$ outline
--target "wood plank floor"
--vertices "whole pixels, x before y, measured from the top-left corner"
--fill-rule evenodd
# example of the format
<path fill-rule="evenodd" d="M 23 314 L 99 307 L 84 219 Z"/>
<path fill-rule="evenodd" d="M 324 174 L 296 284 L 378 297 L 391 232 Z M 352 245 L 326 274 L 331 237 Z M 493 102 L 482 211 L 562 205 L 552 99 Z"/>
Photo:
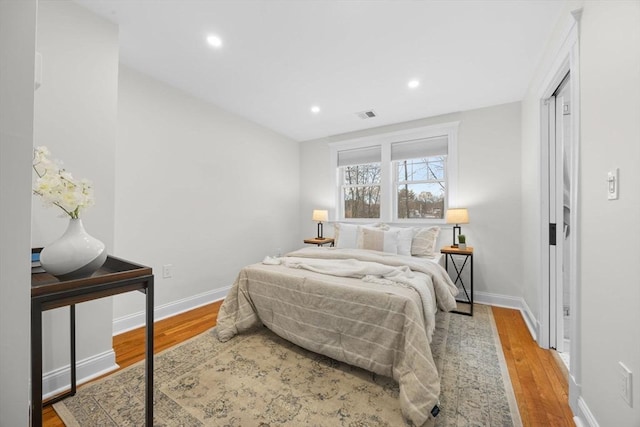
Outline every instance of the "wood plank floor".
<path fill-rule="evenodd" d="M 574 426 L 572 413 L 568 405 L 568 389 L 566 372 L 552 351 L 541 349 L 531 337 L 519 311 L 494 307 L 492 308 L 524 427 L 552 427 Z M 159 352 L 207 330 L 215 325 L 220 303 L 213 303 L 167 319 L 156 322 L 154 351 Z M 144 327 L 114 337 L 113 346 L 116 353 L 116 362 L 122 369 L 136 362 L 144 359 Z M 51 406 L 46 406 L 43 410 L 43 425 L 47 427 L 65 427 Z"/>
<path fill-rule="evenodd" d="M 492 307 L 493 312 L 514 391 L 524 426 L 551 426 L 555 427 L 574 426 L 573 415 L 568 404 L 568 380 L 566 369 L 562 363 L 553 351 L 540 348 L 532 338 L 519 311 L 505 308 Z"/>

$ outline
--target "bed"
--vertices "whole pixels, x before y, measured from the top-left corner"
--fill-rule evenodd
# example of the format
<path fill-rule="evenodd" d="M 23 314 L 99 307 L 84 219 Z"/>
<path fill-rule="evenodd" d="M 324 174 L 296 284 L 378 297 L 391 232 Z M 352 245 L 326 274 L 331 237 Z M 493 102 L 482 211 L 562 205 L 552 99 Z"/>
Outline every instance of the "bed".
<path fill-rule="evenodd" d="M 220 309 L 217 322 L 218 339 L 225 341 L 242 332 L 264 325 L 280 336 L 304 348 L 394 379 L 399 383 L 399 400 L 403 415 L 418 427 L 437 416 L 440 388 L 439 376 L 431 354 L 430 343 L 435 327 L 435 314 L 438 309 L 448 311 L 454 309 L 457 290 L 436 258 L 432 259 L 362 248 L 334 248 L 308 247 L 289 253 L 284 257 L 248 266 L 242 269 Z"/>

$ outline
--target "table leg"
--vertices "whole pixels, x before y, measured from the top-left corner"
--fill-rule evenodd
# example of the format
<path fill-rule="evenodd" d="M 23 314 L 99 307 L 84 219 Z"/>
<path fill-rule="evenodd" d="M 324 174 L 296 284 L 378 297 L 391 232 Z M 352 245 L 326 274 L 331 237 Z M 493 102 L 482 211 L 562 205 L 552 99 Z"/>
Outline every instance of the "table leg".
<path fill-rule="evenodd" d="M 71 385 L 70 395 L 72 396 L 76 394 L 76 385 L 77 381 L 76 370 L 76 327 L 75 304 L 71 304 L 69 308 L 70 308 L 70 363 Z"/>
<path fill-rule="evenodd" d="M 38 427 L 42 426 L 42 315 L 41 304 L 32 300 L 31 307 L 31 426 Z"/>
<path fill-rule="evenodd" d="M 146 338 L 145 377 L 146 381 L 145 388 L 145 421 L 147 427 L 153 427 L 153 380 L 154 358 L 153 352 L 154 350 L 154 312 L 153 277 L 149 279 L 149 280 L 146 290 Z"/>
<path fill-rule="evenodd" d="M 470 256 L 470 292 L 471 290 L 470 302 L 471 306 L 470 307 L 471 315 L 473 316 L 474 305 L 473 292 L 473 256 Z"/>

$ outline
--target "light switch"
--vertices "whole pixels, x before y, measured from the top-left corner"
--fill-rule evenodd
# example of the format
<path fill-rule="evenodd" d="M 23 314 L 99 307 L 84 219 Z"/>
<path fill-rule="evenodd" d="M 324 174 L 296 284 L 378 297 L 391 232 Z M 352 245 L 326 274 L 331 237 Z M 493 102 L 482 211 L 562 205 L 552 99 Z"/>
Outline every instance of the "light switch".
<path fill-rule="evenodd" d="M 608 172 L 607 183 L 607 194 L 608 200 L 618 200 L 619 178 L 619 169 L 617 168 Z"/>

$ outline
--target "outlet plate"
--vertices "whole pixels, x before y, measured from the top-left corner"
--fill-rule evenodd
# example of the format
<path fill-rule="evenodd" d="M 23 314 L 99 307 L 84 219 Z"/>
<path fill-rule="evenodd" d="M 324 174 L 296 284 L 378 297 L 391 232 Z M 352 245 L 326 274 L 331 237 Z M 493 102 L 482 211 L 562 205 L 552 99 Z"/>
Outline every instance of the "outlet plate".
<path fill-rule="evenodd" d="M 620 379 L 619 377 L 620 385 L 620 393 L 623 398 L 627 404 L 631 407 L 633 402 L 632 397 L 632 371 L 621 362 L 619 362 L 619 371 Z"/>
<path fill-rule="evenodd" d="M 164 278 L 171 278 L 173 273 L 173 268 L 172 264 L 165 264 L 162 269 L 163 277 Z"/>

